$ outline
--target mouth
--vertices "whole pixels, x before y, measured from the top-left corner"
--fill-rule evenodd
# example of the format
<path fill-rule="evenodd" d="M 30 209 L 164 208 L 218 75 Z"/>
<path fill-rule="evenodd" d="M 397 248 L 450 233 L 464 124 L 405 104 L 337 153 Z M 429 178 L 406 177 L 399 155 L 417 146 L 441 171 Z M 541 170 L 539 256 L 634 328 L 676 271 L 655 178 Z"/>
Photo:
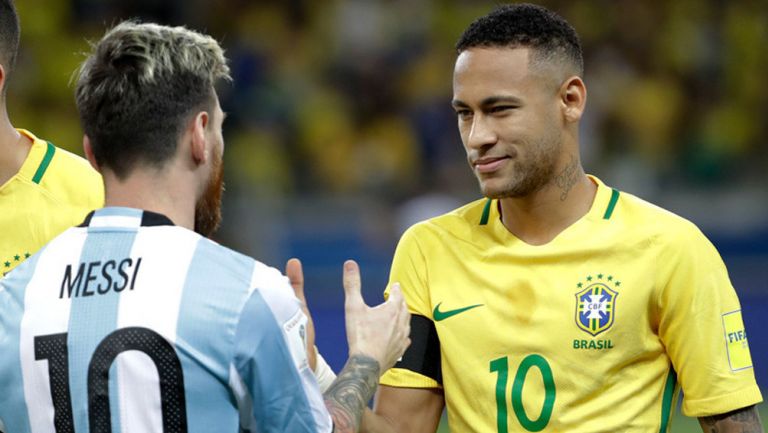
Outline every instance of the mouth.
<path fill-rule="evenodd" d="M 508 155 L 503 157 L 486 157 L 478 159 L 472 162 L 472 165 L 476 172 L 485 174 L 495 172 L 505 164 L 510 158 Z"/>

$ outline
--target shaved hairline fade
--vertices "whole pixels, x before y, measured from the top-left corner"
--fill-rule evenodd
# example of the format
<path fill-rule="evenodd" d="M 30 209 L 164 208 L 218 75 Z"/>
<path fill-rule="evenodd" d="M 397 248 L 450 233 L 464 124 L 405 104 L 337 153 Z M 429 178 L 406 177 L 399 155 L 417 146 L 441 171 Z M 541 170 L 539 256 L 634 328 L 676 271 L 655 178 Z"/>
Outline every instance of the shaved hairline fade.
<path fill-rule="evenodd" d="M 20 34 L 20 25 L 18 16 L 13 0 L 0 0 L 0 61 L 5 71 L 5 84 L 0 95 L 4 99 L 7 87 L 8 79 L 15 67 L 19 44 Z"/>
<path fill-rule="evenodd" d="M 212 112 L 216 100 L 215 85 L 221 81 L 231 81 L 230 72 L 223 49 L 213 37 L 182 27 L 174 27 L 125 20 L 109 30 L 92 48 L 91 52 L 76 73 L 75 99 L 85 134 L 89 137 L 98 166 L 109 168 L 119 179 L 123 179 L 139 164 L 162 168 L 175 153 L 178 141 L 191 117 L 199 111 Z"/>
<path fill-rule="evenodd" d="M 584 66 L 582 50 L 580 39 L 574 28 L 561 16 L 541 6 L 525 3 L 500 6 L 487 15 L 477 19 L 468 26 L 455 45 L 458 55 L 468 49 L 477 47 L 488 48 L 529 48 L 531 52 L 530 62 L 532 67 L 542 70 L 555 69 L 559 71 L 559 75 L 571 75 L 584 76 Z M 562 76 L 557 79 L 562 80 L 566 76 Z"/>

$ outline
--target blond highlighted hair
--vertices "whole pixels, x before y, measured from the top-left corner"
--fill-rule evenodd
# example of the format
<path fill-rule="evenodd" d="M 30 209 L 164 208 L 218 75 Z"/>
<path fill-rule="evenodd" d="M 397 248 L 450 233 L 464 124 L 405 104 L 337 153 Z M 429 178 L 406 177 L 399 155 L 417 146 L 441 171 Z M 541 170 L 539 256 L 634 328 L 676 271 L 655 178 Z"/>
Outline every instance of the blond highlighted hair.
<path fill-rule="evenodd" d="M 183 27 L 172 27 L 149 23 L 126 21 L 109 30 L 100 41 L 92 45 L 92 51 L 79 69 L 75 94 L 83 128 L 89 138 L 99 165 L 110 169 L 120 178 L 127 176 L 136 164 L 147 164 L 160 167 L 174 154 L 177 143 L 191 115 L 197 112 L 212 110 L 216 99 L 215 86 L 220 80 L 230 80 L 229 69 L 223 50 L 214 38 Z"/>

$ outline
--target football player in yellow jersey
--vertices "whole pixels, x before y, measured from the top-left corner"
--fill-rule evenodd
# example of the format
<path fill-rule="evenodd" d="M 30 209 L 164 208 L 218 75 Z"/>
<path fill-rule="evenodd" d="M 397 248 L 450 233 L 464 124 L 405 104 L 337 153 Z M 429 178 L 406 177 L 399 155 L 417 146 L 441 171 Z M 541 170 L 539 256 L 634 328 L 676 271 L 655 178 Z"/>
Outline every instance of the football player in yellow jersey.
<path fill-rule="evenodd" d="M 459 40 L 453 82 L 453 103 L 468 161 L 486 198 L 412 227 L 403 235 L 394 257 L 390 279 L 401 284 L 412 314 L 412 344 L 398 364 L 383 376 L 374 409 L 386 432 L 435 432 L 443 407 L 447 407 L 450 430 L 457 433 L 556 432 L 666 432 L 680 387 L 684 391 L 683 413 L 697 418 L 706 432 L 748 432 L 763 431 L 755 404 L 763 401 L 753 373 L 739 302 L 717 251 L 692 223 L 585 174 L 579 158 L 579 124 L 587 99 L 580 42 L 575 30 L 561 17 L 537 5 L 503 6 L 471 24 Z"/>
<path fill-rule="evenodd" d="M 0 272 L 0 276 L 4 275 L 65 229 L 82 222 L 88 212 L 103 205 L 103 188 L 101 178 L 85 159 L 79 157 L 36 137 L 28 131 L 15 129 L 10 122 L 6 106 L 6 91 L 9 79 L 13 71 L 19 42 L 19 22 L 12 0 L 0 0 L 0 173 Z"/>

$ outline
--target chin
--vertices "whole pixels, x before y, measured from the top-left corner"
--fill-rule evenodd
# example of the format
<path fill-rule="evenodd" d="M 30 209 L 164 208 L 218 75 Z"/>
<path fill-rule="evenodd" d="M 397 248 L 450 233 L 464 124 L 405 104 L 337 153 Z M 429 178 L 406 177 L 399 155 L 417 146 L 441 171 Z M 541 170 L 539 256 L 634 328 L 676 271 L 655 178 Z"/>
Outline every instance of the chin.
<path fill-rule="evenodd" d="M 493 182 L 484 182 L 480 181 L 480 187 L 481 191 L 484 196 L 491 199 L 497 199 L 504 198 L 508 196 L 506 189 L 498 185 L 494 185 Z"/>
<path fill-rule="evenodd" d="M 514 183 L 508 182 L 504 183 L 497 179 L 495 180 L 480 181 L 480 188 L 483 195 L 488 198 L 493 199 L 511 198 L 522 197 L 530 193 L 526 185 L 519 183 Z"/>

